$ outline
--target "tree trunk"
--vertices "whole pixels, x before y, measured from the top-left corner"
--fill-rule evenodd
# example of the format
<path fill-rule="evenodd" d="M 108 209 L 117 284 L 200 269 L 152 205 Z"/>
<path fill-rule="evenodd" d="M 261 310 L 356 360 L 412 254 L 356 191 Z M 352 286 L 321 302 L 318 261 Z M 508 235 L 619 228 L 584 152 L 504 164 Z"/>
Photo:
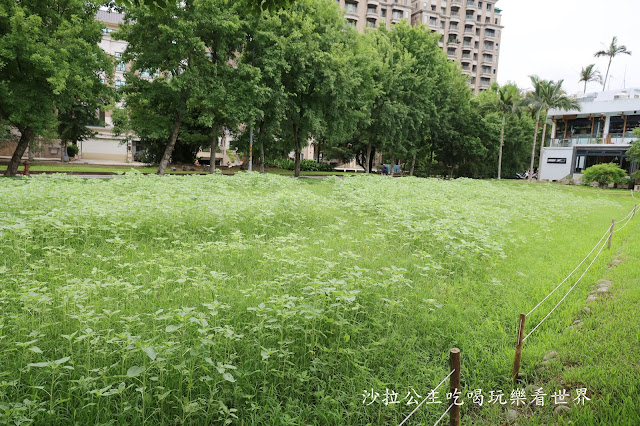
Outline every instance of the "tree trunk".
<path fill-rule="evenodd" d="M 417 151 L 413 156 L 410 171 L 409 176 L 414 176 L 415 166 L 417 155 Z"/>
<path fill-rule="evenodd" d="M 161 176 L 165 174 L 169 161 L 175 146 L 183 118 L 183 113 L 179 112 L 174 123 L 174 128 L 172 133 L 168 144 L 161 160 L 157 174 Z"/>
<path fill-rule="evenodd" d="M 31 164 L 34 160 L 34 155 L 33 148 L 32 146 L 34 142 L 30 142 L 28 146 L 28 160 Z"/>
<path fill-rule="evenodd" d="M 501 134 L 500 141 L 499 154 L 498 175 L 498 180 L 501 180 L 502 170 L 503 147 L 504 145 L 504 129 L 505 131 L 506 117 L 503 113 L 502 120 Z"/>
<path fill-rule="evenodd" d="M 365 162 L 365 173 L 370 175 L 371 171 L 371 162 L 372 146 L 370 142 L 367 146 L 366 157 L 364 164 Z"/>
<path fill-rule="evenodd" d="M 603 85 L 603 93 L 606 89 L 607 81 L 610 70 L 611 62 L 612 62 L 612 58 L 611 56 L 608 65 L 607 71 L 605 77 Z"/>
<path fill-rule="evenodd" d="M 295 162 L 294 177 L 300 177 L 301 155 L 301 146 L 299 138 L 299 130 L 295 124 L 293 127 L 293 132 L 295 147 Z"/>
<path fill-rule="evenodd" d="M 261 123 L 259 135 L 260 135 L 260 173 L 263 174 L 265 173 L 265 165 L 264 144 L 264 130 L 263 132 L 264 123 Z"/>
<path fill-rule="evenodd" d="M 5 176 L 16 176 L 21 159 L 24 154 L 26 149 L 32 142 L 35 135 L 28 127 L 21 131 L 21 137 L 5 172 Z"/>
<path fill-rule="evenodd" d="M 215 171 L 216 152 L 218 147 L 218 129 L 217 125 L 213 124 L 211 128 L 210 147 L 210 160 L 209 173 L 214 175 Z"/>
<path fill-rule="evenodd" d="M 541 180 L 541 176 L 542 162 L 544 146 L 545 142 L 546 134 L 547 123 L 546 122 L 547 118 L 547 114 L 546 113 L 543 122 L 543 130 L 541 143 L 540 150 L 539 161 L 538 178 L 538 182 L 542 181 Z"/>
<path fill-rule="evenodd" d="M 530 167 L 530 171 L 528 179 L 528 182 L 531 183 L 533 178 L 534 163 L 535 157 L 535 151 L 537 139 L 537 135 L 539 127 L 539 124 L 540 112 L 538 111 L 536 119 L 536 123 L 535 128 L 533 144 L 532 149 L 532 153 Z"/>
<path fill-rule="evenodd" d="M 372 152 L 368 161 L 369 161 L 368 166 L 369 166 L 369 170 L 371 171 L 373 167 L 374 159 L 376 151 L 375 148 L 372 148 Z"/>

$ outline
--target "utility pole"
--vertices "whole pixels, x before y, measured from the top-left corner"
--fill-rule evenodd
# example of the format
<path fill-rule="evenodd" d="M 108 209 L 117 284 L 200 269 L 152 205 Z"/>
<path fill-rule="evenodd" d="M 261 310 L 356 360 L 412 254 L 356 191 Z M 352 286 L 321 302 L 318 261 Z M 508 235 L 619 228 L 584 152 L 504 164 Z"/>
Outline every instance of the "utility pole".
<path fill-rule="evenodd" d="M 249 156 L 249 160 L 248 171 L 252 172 L 253 168 L 253 153 L 254 133 L 253 124 L 251 124 L 250 131 L 250 137 Z M 252 46 L 252 66 L 254 66 L 255 56 L 255 46 Z M 251 44 L 252 40 L 252 36 L 249 36 L 250 42 Z"/>
<path fill-rule="evenodd" d="M 253 135 L 254 131 L 253 128 L 253 124 L 250 129 L 250 138 L 249 157 L 249 161 L 248 170 L 251 171 L 252 171 L 253 167 L 252 166 L 253 160 L 252 162 L 253 156 Z"/>

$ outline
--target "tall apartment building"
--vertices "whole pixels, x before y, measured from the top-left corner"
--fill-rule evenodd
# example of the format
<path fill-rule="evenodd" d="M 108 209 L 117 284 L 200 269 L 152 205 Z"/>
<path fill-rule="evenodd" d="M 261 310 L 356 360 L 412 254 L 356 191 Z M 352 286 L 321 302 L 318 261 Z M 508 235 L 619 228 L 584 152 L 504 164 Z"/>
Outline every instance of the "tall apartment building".
<path fill-rule="evenodd" d="M 338 4 L 344 12 L 348 23 L 356 28 L 360 31 L 364 31 L 366 27 L 373 28 L 385 25 L 389 28 L 394 24 L 404 20 L 411 20 L 412 9 L 411 0 L 337 0 Z"/>
<path fill-rule="evenodd" d="M 339 5 L 344 11 L 347 22 L 362 31 L 369 27 L 377 27 L 384 24 L 388 27 L 404 19 L 409 20 L 414 25 L 425 25 L 432 31 L 442 35 L 440 46 L 447 54 L 450 60 L 459 61 L 463 73 L 468 76 L 470 85 L 475 92 L 487 89 L 492 82 L 496 81 L 499 61 L 500 42 L 502 29 L 501 20 L 501 10 L 495 7 L 498 0 L 389 0 L 385 1 L 367 0 L 338 0 Z"/>
<path fill-rule="evenodd" d="M 487 88 L 497 79 L 501 34 L 503 27 L 501 23 L 501 10 L 495 7 L 498 0 L 427 0 L 413 2 L 412 24 L 416 25 L 423 24 L 427 26 L 433 31 L 442 35 L 440 45 L 451 60 L 456 60 L 461 64 L 462 72 L 469 77 L 469 83 L 476 93 Z"/>

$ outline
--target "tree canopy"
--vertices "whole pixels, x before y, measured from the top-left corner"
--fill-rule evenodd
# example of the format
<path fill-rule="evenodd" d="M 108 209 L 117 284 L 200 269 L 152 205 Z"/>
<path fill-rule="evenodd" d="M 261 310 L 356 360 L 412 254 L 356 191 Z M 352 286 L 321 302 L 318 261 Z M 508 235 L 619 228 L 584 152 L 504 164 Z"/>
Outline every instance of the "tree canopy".
<path fill-rule="evenodd" d="M 19 162 L 26 149 L 38 136 L 59 133 L 63 140 L 74 141 L 81 140 L 89 135 L 86 125 L 88 117 L 95 115 L 97 108 L 109 104 L 111 92 L 101 81 L 111 76 L 113 66 L 109 57 L 98 45 L 102 35 L 101 26 L 94 18 L 100 4 L 96 2 L 77 0 L 54 1 L 45 2 L 23 2 L 3 1 L 0 6 L 0 117 L 20 132 L 20 139 L 5 174 L 10 176 L 16 174 Z"/>

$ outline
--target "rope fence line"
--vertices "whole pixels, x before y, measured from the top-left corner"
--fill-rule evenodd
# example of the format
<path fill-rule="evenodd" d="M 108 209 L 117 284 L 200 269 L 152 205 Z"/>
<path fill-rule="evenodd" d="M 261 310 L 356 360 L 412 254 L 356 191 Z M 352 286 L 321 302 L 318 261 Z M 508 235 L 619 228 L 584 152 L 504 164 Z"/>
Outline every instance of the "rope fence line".
<path fill-rule="evenodd" d="M 450 422 L 450 426 L 460 426 L 460 406 L 457 402 L 457 398 L 461 393 L 461 372 L 460 349 L 456 348 L 452 348 L 449 352 L 449 365 L 451 369 L 450 373 L 433 389 L 429 392 L 422 402 L 416 406 L 414 410 L 398 425 L 403 426 L 412 416 L 427 400 L 435 398 L 436 391 L 449 379 L 449 388 L 450 392 L 447 396 L 451 404 L 434 425 L 437 425 L 449 412 Z"/>
<path fill-rule="evenodd" d="M 552 314 L 563 302 L 582 280 L 600 256 L 606 244 L 610 250 L 612 241 L 613 235 L 626 227 L 634 218 L 640 205 L 635 205 L 631 212 L 618 222 L 614 219 L 610 227 L 599 240 L 589 253 L 571 273 L 544 298 L 527 314 L 521 314 L 517 331 L 516 350 L 514 360 L 513 377 L 514 381 L 518 381 L 521 356 L 523 344 Z M 599 246 L 600 248 L 598 252 L 574 284 L 560 300 L 534 328 L 529 333 L 525 335 L 525 325 L 527 317 L 530 315 L 554 294 L 570 277 L 574 275 Z M 616 224 L 619 225 L 625 221 L 627 222 L 616 230 Z M 602 242 L 608 236 L 607 240 Z"/>
<path fill-rule="evenodd" d="M 637 209 L 638 206 L 636 205 L 632 211 L 623 219 L 617 224 L 619 224 L 625 221 L 626 219 L 626 223 L 618 229 L 613 231 L 615 233 L 619 232 L 627 226 L 635 216 Z"/>
<path fill-rule="evenodd" d="M 452 403 L 442 415 L 434 424 L 434 426 L 437 426 L 440 422 L 446 415 L 451 409 L 454 405 L 453 403 Z"/>
<path fill-rule="evenodd" d="M 557 308 L 567 297 L 580 282 L 593 265 L 603 251 L 605 244 L 603 243 L 599 251 L 590 264 L 573 286 L 569 290 L 565 295 L 554 307 L 527 335 L 523 338 L 523 342 L 527 340 L 527 339 Z"/>
<path fill-rule="evenodd" d="M 611 231 L 607 230 L 589 253 L 571 273 L 552 291 L 530 311 L 525 316 L 529 316 L 563 285 L 584 263 L 591 255 L 595 251 L 598 246 L 607 235 Z"/>
<path fill-rule="evenodd" d="M 429 397 L 430 396 L 426 396 L 423 400 L 398 426 L 403 426 L 416 411 L 426 402 Z M 435 392 L 445 381 L 451 377 L 455 371 L 456 370 L 452 370 L 440 383 L 439 385 L 434 388 L 431 392 L 435 393 Z"/>

